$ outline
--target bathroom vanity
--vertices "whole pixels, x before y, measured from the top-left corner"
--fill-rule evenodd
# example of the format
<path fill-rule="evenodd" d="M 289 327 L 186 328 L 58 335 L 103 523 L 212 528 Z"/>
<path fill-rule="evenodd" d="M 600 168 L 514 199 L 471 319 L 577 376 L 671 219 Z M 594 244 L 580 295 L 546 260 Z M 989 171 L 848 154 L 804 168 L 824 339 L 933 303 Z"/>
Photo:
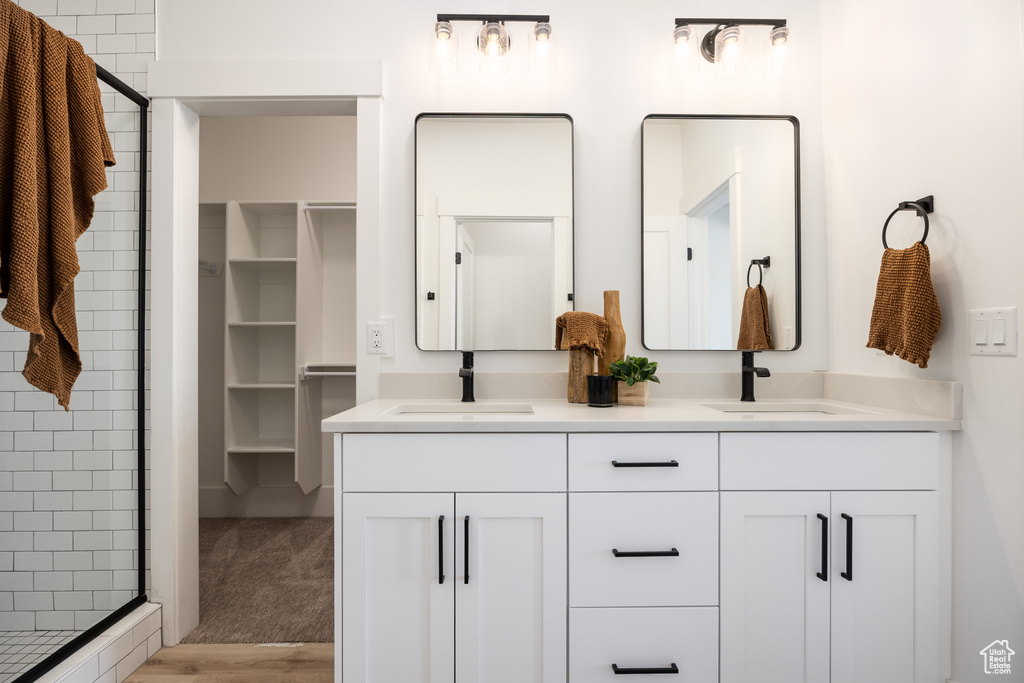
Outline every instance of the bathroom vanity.
<path fill-rule="evenodd" d="M 662 399 L 645 408 L 594 409 L 557 400 L 507 402 L 373 401 L 323 421 L 323 430 L 336 433 L 336 536 L 337 674 L 340 681 L 610 681 L 627 674 L 679 674 L 689 681 L 877 681 L 937 683 L 948 676 L 950 628 L 950 433 L 960 421 L 824 400 L 739 402 Z"/>

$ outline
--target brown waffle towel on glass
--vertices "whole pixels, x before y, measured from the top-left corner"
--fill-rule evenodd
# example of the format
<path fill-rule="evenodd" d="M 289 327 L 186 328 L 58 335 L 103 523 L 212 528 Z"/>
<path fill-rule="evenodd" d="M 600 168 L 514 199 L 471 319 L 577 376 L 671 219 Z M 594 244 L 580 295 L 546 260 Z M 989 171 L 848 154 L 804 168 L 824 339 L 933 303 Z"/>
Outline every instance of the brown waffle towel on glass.
<path fill-rule="evenodd" d="M 586 348 L 598 355 L 603 354 L 605 337 L 608 330 L 607 320 L 602 316 L 588 312 L 578 312 L 568 311 L 556 319 L 556 330 L 555 349 L 564 350 L 574 348 Z"/>
<path fill-rule="evenodd" d="M 75 310 L 74 280 L 79 271 L 76 242 L 92 221 L 95 195 L 107 187 L 105 168 L 115 163 L 104 120 L 94 61 L 84 54 L 82 46 L 8 0 L 0 0 L 0 295 L 8 300 L 1 316 L 10 323 L 31 333 L 23 376 L 37 388 L 53 394 L 67 410 L 72 386 L 81 371 Z"/>
<path fill-rule="evenodd" d="M 737 344 L 737 350 L 770 350 L 774 349 L 771 337 L 767 295 L 763 286 L 759 284 L 754 287 L 748 287 L 745 292 L 741 312 L 740 327 Z"/>
<path fill-rule="evenodd" d="M 888 248 L 883 253 L 870 325 L 867 347 L 878 349 L 926 369 L 931 348 L 941 324 L 941 314 L 930 276 L 930 253 L 925 243 L 917 242 L 908 249 L 900 250 Z"/>

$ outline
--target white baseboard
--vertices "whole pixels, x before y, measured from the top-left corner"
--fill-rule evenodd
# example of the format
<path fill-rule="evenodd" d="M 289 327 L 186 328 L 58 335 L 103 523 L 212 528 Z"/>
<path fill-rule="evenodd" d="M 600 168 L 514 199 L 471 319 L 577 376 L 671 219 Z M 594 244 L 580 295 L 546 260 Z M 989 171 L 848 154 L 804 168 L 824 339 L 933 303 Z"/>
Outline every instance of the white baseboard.
<path fill-rule="evenodd" d="M 334 488 L 330 486 L 322 486 L 305 495 L 296 487 L 256 487 L 241 495 L 236 495 L 226 486 L 219 487 L 201 487 L 199 491 L 199 517 L 204 518 L 245 517 L 332 517 Z"/>

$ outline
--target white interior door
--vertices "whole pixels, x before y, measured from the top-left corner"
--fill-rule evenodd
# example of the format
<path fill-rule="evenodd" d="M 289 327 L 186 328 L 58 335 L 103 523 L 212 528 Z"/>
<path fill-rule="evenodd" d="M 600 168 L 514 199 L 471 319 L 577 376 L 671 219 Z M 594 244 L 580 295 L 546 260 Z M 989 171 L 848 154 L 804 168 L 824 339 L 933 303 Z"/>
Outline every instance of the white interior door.
<path fill-rule="evenodd" d="M 454 518 L 454 494 L 375 494 L 347 493 L 343 495 L 343 594 L 342 643 L 342 668 L 344 680 L 365 683 L 451 683 L 454 678 Z"/>
<path fill-rule="evenodd" d="M 817 514 L 828 515 L 830 495 L 826 492 L 722 492 L 721 497 L 721 591 L 720 595 L 721 683 L 829 683 L 829 608 L 831 579 L 824 581 L 816 575 L 822 571 L 823 523 Z"/>
<path fill-rule="evenodd" d="M 474 349 L 475 306 L 475 282 L 476 270 L 475 245 L 472 237 L 464 225 L 458 223 L 456 251 L 458 255 L 456 263 L 456 349 L 467 351 Z"/>
<path fill-rule="evenodd" d="M 832 683 L 911 683 L 935 682 L 942 679 L 939 663 L 939 561 L 938 494 L 932 491 L 911 492 L 837 492 L 832 494 L 833 525 L 835 529 L 832 546 Z M 848 533 L 852 526 L 852 542 Z"/>
<path fill-rule="evenodd" d="M 457 494 L 456 499 L 456 633 L 456 680 L 461 683 L 555 683 L 566 679 L 566 495 L 557 493 L 517 494 Z"/>

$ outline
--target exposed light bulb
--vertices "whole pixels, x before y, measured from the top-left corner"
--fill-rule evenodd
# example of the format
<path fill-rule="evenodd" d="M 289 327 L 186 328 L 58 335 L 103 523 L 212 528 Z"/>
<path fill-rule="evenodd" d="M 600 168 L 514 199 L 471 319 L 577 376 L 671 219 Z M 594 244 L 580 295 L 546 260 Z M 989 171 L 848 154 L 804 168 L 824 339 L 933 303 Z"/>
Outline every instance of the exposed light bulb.
<path fill-rule="evenodd" d="M 539 22 L 530 28 L 530 39 L 528 49 L 528 72 L 536 76 L 549 76 L 557 71 L 556 54 L 556 43 L 550 22 Z"/>
<path fill-rule="evenodd" d="M 768 66 L 764 73 L 764 79 L 771 81 L 782 80 L 786 75 L 790 58 L 790 49 L 788 41 L 789 30 L 787 26 L 774 27 L 770 32 L 768 38 L 769 44 L 767 54 Z"/>
<path fill-rule="evenodd" d="M 699 65 L 698 42 L 695 38 L 695 33 L 693 27 L 685 25 L 675 27 L 673 34 L 673 42 L 671 47 L 669 75 L 672 79 L 683 80 L 697 73 Z"/>
<path fill-rule="evenodd" d="M 746 71 L 744 31 L 740 26 L 725 26 L 715 39 L 715 53 L 716 74 L 719 78 L 732 79 L 740 76 Z"/>
<path fill-rule="evenodd" d="M 485 22 L 477 38 L 477 46 L 483 56 L 480 66 L 481 73 L 489 77 L 501 76 L 506 74 L 509 68 L 504 57 L 510 46 L 510 40 L 505 26 L 499 22 Z"/>
<path fill-rule="evenodd" d="M 458 43 L 453 25 L 446 21 L 436 22 L 434 29 L 434 33 L 431 39 L 431 45 L 429 61 L 430 72 L 445 76 L 450 76 L 458 73 Z"/>

